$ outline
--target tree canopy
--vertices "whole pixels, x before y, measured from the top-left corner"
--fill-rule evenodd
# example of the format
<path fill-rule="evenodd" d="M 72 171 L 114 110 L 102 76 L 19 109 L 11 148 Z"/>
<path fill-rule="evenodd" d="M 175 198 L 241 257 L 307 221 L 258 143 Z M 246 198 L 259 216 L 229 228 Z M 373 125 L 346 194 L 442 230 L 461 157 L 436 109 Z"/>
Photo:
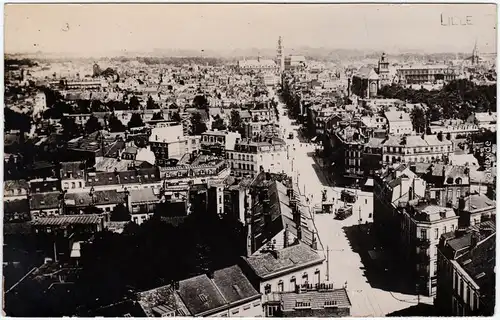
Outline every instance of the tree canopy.
<path fill-rule="evenodd" d="M 129 122 L 128 123 L 128 127 L 131 128 L 141 127 L 144 126 L 144 123 L 141 116 L 137 113 L 133 113 Z"/>
<path fill-rule="evenodd" d="M 90 134 L 97 131 L 102 129 L 102 126 L 98 120 L 94 115 L 91 115 L 90 117 L 85 124 L 85 126 L 84 128 L 86 133 L 89 134 Z"/>
<path fill-rule="evenodd" d="M 213 121 L 212 125 L 212 129 L 215 130 L 215 129 L 220 130 L 225 130 L 227 129 L 226 125 L 224 121 L 225 120 L 220 117 L 218 115 L 214 121 Z"/>
<path fill-rule="evenodd" d="M 120 203 L 115 206 L 111 212 L 110 219 L 110 221 L 129 221 L 131 220 L 131 216 L 128 210 L 125 206 L 124 204 Z"/>
<path fill-rule="evenodd" d="M 125 125 L 113 114 L 108 118 L 108 125 L 109 131 L 114 133 L 117 132 L 124 132 L 126 129 Z"/>
<path fill-rule="evenodd" d="M 386 98 L 393 98 L 398 99 L 412 103 L 423 103 L 427 104 L 429 108 L 427 112 L 430 121 L 440 120 L 443 116 L 446 119 L 453 119 L 458 118 L 464 120 L 468 118 L 473 112 L 482 112 L 491 111 L 496 112 L 496 85 L 478 85 L 465 79 L 451 81 L 440 90 L 430 90 L 422 89 L 418 90 L 402 87 L 396 84 L 382 87 L 379 91 L 379 95 Z"/>
<path fill-rule="evenodd" d="M 205 123 L 203 122 L 201 114 L 197 112 L 191 115 L 191 135 L 200 135 L 206 131 L 207 127 Z"/>

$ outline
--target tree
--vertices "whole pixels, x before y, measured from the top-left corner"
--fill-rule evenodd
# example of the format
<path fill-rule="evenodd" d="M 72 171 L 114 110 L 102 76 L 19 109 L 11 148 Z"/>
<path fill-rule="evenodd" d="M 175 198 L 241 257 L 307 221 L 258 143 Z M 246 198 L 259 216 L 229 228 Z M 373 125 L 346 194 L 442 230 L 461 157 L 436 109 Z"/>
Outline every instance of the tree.
<path fill-rule="evenodd" d="M 179 112 L 174 112 L 172 115 L 172 121 L 179 122 L 179 123 L 181 122 L 181 118 Z"/>
<path fill-rule="evenodd" d="M 85 132 L 88 134 L 90 134 L 97 131 L 102 129 L 102 127 L 100 123 L 97 118 L 93 115 L 92 114 L 85 124 Z"/>
<path fill-rule="evenodd" d="M 130 120 L 127 125 L 129 127 L 127 128 L 132 128 L 143 127 L 144 125 L 144 123 L 139 113 L 133 113 Z"/>
<path fill-rule="evenodd" d="M 149 109 L 158 109 L 159 107 L 153 99 L 152 96 L 149 96 L 147 101 L 146 108 Z"/>
<path fill-rule="evenodd" d="M 152 119 L 153 120 L 164 120 L 164 117 L 162 112 L 157 112 L 153 114 Z"/>
<path fill-rule="evenodd" d="M 139 100 L 136 96 L 132 96 L 130 99 L 129 104 L 129 109 L 132 110 L 139 110 L 140 108 L 140 104 Z"/>
<path fill-rule="evenodd" d="M 437 137 L 439 141 L 443 141 L 443 133 L 441 130 L 437 135 Z"/>
<path fill-rule="evenodd" d="M 426 127 L 426 123 L 425 114 L 421 107 L 414 107 L 412 111 L 411 112 L 411 118 L 414 130 L 418 133 L 426 132 L 425 131 Z"/>
<path fill-rule="evenodd" d="M 242 122 L 240 114 L 238 110 L 233 110 L 231 111 L 230 122 L 230 129 L 235 132 L 240 130 L 242 127 Z"/>
<path fill-rule="evenodd" d="M 126 129 L 125 125 L 113 114 L 109 117 L 108 122 L 108 127 L 110 132 L 124 132 Z"/>
<path fill-rule="evenodd" d="M 103 210 L 93 205 L 88 205 L 90 206 L 85 207 L 83 211 L 84 214 L 102 214 L 103 212 Z"/>
<path fill-rule="evenodd" d="M 191 135 L 200 135 L 207 130 L 207 127 L 205 123 L 203 122 L 201 114 L 198 111 L 191 116 Z"/>
<path fill-rule="evenodd" d="M 79 134 L 79 129 L 73 117 L 63 117 L 61 121 L 63 138 L 67 141 L 70 140 L 75 137 Z"/>
<path fill-rule="evenodd" d="M 224 121 L 221 117 L 217 116 L 217 117 L 212 124 L 212 129 L 215 130 L 215 129 L 220 130 L 226 130 L 227 128 Z"/>
<path fill-rule="evenodd" d="M 110 221 L 120 221 L 122 222 L 131 220 L 131 216 L 128 209 L 121 203 L 118 203 L 113 209 L 110 216 Z"/>
<path fill-rule="evenodd" d="M 208 106 L 208 102 L 205 96 L 203 95 L 197 95 L 193 100 L 193 107 L 194 107 L 198 109 L 203 109 L 207 107 Z"/>

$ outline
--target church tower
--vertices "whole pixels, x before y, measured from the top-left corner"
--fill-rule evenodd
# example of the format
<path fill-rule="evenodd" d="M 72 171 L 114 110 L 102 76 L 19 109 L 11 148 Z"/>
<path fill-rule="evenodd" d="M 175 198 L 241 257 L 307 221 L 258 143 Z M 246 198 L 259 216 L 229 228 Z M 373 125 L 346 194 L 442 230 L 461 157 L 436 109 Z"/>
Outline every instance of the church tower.
<path fill-rule="evenodd" d="M 379 76 L 380 82 L 382 85 L 389 84 L 390 80 L 389 75 L 389 63 L 386 56 L 385 51 L 381 56 L 378 63 L 378 67 L 377 72 Z"/>
<path fill-rule="evenodd" d="M 284 72 L 284 52 L 282 40 L 282 39 L 281 35 L 278 40 L 277 53 L 276 63 L 279 65 L 279 70 L 280 74 Z"/>

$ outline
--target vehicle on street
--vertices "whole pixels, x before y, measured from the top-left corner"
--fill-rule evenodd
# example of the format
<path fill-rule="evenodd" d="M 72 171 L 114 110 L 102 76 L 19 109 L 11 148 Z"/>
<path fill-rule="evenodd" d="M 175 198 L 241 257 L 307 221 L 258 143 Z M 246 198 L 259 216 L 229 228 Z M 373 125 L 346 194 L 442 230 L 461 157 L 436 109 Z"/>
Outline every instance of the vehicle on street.
<path fill-rule="evenodd" d="M 357 197 L 355 193 L 351 191 L 347 190 L 343 190 L 341 193 L 341 201 L 349 203 L 355 203 L 357 199 Z"/>
<path fill-rule="evenodd" d="M 335 215 L 335 219 L 339 220 L 343 220 L 347 218 L 353 214 L 353 207 L 351 206 L 347 206 L 339 208 L 338 208 Z"/>

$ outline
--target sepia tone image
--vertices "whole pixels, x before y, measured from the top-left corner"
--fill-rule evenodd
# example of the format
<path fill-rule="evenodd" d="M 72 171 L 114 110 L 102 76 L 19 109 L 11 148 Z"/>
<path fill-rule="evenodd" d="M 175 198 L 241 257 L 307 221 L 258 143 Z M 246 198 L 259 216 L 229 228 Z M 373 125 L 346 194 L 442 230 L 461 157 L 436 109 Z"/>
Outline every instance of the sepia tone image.
<path fill-rule="evenodd" d="M 8 4 L 4 6 L 4 75 L 3 314 L 12 317 L 364 317 L 405 316 L 492 316 L 495 310 L 497 66 L 497 7 L 493 4 L 84 4 Z"/>

